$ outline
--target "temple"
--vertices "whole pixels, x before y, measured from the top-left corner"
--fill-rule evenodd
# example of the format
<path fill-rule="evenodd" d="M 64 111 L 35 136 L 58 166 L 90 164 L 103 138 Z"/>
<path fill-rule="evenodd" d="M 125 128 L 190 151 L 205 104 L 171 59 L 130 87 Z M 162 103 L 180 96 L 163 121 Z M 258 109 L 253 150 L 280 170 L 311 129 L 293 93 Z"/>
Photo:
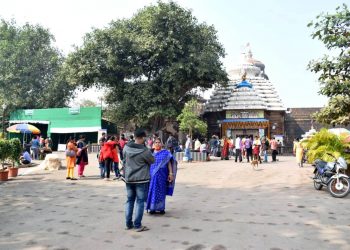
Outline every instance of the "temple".
<path fill-rule="evenodd" d="M 249 44 L 242 53 L 240 62 L 230 71 L 228 72 L 230 81 L 226 87 L 217 88 L 204 108 L 203 118 L 207 121 L 209 135 L 214 134 L 222 136 L 224 135 L 234 137 L 238 135 L 245 136 L 267 136 L 270 138 L 273 136 L 282 138 L 285 134 L 285 127 L 284 125 L 286 110 L 273 85 L 265 72 L 265 65 L 260 61 L 254 59 Z"/>

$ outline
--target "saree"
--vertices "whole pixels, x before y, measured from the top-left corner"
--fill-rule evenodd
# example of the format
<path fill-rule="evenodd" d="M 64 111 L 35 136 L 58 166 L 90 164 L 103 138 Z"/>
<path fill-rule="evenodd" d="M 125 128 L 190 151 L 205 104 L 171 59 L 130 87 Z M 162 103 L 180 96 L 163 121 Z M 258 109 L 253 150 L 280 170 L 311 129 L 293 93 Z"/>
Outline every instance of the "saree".
<path fill-rule="evenodd" d="M 229 143 L 227 139 L 224 139 L 224 143 L 223 145 L 221 158 L 224 159 L 228 159 L 229 157 Z"/>
<path fill-rule="evenodd" d="M 177 163 L 175 159 L 168 150 L 162 150 L 153 154 L 155 158 L 155 162 L 151 165 L 150 170 L 150 176 L 151 176 L 148 195 L 147 199 L 146 210 L 157 211 L 165 211 L 165 203 L 166 195 L 172 196 L 174 191 L 175 183 L 177 168 Z M 168 177 L 169 173 L 168 166 L 169 161 L 170 161 L 174 178 L 173 182 L 168 182 Z"/>

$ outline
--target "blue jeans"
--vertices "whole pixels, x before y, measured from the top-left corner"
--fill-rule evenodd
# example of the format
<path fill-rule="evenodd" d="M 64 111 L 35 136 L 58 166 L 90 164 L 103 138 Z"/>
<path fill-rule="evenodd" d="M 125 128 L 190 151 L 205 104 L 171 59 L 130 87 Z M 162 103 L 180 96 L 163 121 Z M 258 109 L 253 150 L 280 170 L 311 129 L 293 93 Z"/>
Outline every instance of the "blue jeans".
<path fill-rule="evenodd" d="M 100 174 L 101 178 L 105 178 L 105 167 L 104 162 L 99 162 Z"/>
<path fill-rule="evenodd" d="M 144 203 L 146 202 L 147 198 L 149 183 L 140 183 L 134 184 L 126 183 L 127 199 L 125 206 L 126 227 L 129 228 L 139 228 L 143 225 L 141 223 L 144 211 Z M 134 223 L 132 219 L 135 201 L 136 200 L 135 216 Z"/>
<path fill-rule="evenodd" d="M 40 159 L 39 158 L 39 148 L 33 147 L 31 148 L 33 153 L 33 158 L 36 160 Z"/>
<path fill-rule="evenodd" d="M 118 168 L 119 164 L 118 162 L 114 162 L 113 165 L 113 169 L 115 173 L 116 178 L 117 177 L 120 177 L 119 166 Z"/>
<path fill-rule="evenodd" d="M 186 148 L 185 151 L 185 157 L 189 158 L 188 159 L 188 161 L 192 161 L 191 152 L 192 151 L 188 148 Z"/>
<path fill-rule="evenodd" d="M 267 150 L 264 150 L 264 162 L 268 162 L 268 157 Z"/>

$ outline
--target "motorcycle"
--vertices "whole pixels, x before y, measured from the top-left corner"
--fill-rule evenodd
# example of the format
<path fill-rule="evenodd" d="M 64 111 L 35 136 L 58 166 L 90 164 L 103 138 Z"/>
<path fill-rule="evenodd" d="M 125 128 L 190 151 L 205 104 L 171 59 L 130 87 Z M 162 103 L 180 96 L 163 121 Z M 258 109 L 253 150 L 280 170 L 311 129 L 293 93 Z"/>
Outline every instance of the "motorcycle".
<path fill-rule="evenodd" d="M 342 171 L 347 169 L 347 164 L 344 158 L 340 157 L 337 160 L 332 154 L 327 154 L 331 156 L 336 160 L 333 162 L 327 162 L 317 159 L 313 165 L 315 166 L 313 179 L 314 181 L 314 188 L 317 190 L 321 190 L 325 185 L 332 196 L 338 198 L 342 198 L 346 196 L 349 192 L 350 188 L 350 184 L 349 177 L 345 174 L 342 173 Z"/>

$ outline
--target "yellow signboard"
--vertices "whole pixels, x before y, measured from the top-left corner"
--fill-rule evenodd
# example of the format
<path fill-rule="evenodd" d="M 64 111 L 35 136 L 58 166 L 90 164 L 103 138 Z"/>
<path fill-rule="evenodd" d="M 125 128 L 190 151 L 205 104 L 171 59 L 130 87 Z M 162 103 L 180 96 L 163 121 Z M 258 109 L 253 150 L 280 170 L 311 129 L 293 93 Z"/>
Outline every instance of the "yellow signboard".
<path fill-rule="evenodd" d="M 233 110 L 235 111 L 229 110 L 231 111 L 226 111 L 226 119 L 232 119 L 249 118 L 264 118 L 264 111 L 262 110 Z"/>

